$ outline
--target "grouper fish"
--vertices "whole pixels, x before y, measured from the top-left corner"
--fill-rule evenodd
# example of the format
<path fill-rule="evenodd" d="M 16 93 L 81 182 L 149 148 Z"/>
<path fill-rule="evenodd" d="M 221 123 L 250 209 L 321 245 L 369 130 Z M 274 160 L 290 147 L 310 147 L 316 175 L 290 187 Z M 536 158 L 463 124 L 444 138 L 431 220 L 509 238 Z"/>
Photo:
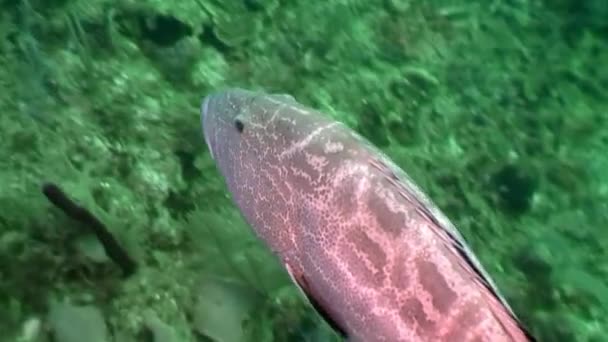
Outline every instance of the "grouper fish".
<path fill-rule="evenodd" d="M 241 89 L 230 89 L 209 94 L 202 102 L 201 117 L 205 141 L 235 203 L 256 234 L 274 253 L 317 311 L 349 341 L 365 342 L 430 341 L 534 341 L 533 337 L 523 326 L 453 224 L 431 201 L 406 173 L 377 148 L 346 125 L 283 94 L 268 94 Z"/>

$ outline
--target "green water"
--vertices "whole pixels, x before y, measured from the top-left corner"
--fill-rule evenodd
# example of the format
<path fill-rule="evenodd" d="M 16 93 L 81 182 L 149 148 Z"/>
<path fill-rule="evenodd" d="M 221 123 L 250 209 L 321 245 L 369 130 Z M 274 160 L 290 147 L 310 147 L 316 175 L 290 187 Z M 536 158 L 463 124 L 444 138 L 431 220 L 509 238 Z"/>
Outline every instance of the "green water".
<path fill-rule="evenodd" d="M 210 91 L 235 86 L 288 94 L 345 122 L 383 149 L 421 185 L 459 228 L 524 323 L 540 341 L 608 341 L 608 20 L 608 2 L 601 0 L 420 1 L 390 0 L 293 1 L 281 0 L 143 0 L 139 1 L 79 0 L 0 0 L 0 333 L 0 341 L 48 341 L 48 329 L 57 341 L 331 341 L 340 340 L 306 303 L 273 258 L 253 237 L 230 200 L 203 141 L 199 117 L 200 100 Z M 88 225 L 75 221 L 48 201 L 40 190 L 43 182 L 53 182 L 99 219 L 138 265 L 129 277 L 106 254 Z"/>

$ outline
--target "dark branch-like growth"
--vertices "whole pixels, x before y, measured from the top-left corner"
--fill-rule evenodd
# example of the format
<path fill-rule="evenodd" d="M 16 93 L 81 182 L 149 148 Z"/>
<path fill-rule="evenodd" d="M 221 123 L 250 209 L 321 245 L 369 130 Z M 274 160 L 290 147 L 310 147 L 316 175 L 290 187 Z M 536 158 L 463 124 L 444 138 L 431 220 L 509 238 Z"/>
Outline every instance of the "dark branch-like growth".
<path fill-rule="evenodd" d="M 108 257 L 121 268 L 125 276 L 129 276 L 134 273 L 137 267 L 136 263 L 114 237 L 102 222 L 87 209 L 78 205 L 63 192 L 56 184 L 50 183 L 45 183 L 42 188 L 42 192 L 52 204 L 63 211 L 69 217 L 87 226 L 96 236 L 101 243 Z"/>

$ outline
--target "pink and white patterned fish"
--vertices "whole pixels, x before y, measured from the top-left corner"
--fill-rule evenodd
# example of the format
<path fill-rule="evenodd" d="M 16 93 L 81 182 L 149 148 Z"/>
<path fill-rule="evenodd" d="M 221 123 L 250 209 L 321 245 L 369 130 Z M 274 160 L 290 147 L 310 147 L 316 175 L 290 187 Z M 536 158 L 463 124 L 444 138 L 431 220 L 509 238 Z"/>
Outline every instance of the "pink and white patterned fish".
<path fill-rule="evenodd" d="M 240 89 L 232 89 L 207 96 L 202 105 L 202 122 L 205 140 L 235 202 L 260 239 L 278 256 L 291 276 L 321 315 L 350 341 L 372 342 L 423 341 L 534 341 L 533 337 L 526 331 L 455 227 L 421 191 L 407 174 L 378 149 L 345 125 L 299 103 L 289 95 L 271 95 Z"/>

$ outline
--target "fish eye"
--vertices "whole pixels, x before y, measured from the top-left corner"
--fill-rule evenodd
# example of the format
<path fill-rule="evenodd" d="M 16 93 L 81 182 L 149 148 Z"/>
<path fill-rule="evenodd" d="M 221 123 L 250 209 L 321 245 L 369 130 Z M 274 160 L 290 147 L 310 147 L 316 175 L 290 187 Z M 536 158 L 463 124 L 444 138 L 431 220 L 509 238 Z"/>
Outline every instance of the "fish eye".
<path fill-rule="evenodd" d="M 236 118 L 234 124 L 235 122 L 235 127 L 239 133 L 242 133 L 244 129 L 244 123 L 238 118 Z"/>

